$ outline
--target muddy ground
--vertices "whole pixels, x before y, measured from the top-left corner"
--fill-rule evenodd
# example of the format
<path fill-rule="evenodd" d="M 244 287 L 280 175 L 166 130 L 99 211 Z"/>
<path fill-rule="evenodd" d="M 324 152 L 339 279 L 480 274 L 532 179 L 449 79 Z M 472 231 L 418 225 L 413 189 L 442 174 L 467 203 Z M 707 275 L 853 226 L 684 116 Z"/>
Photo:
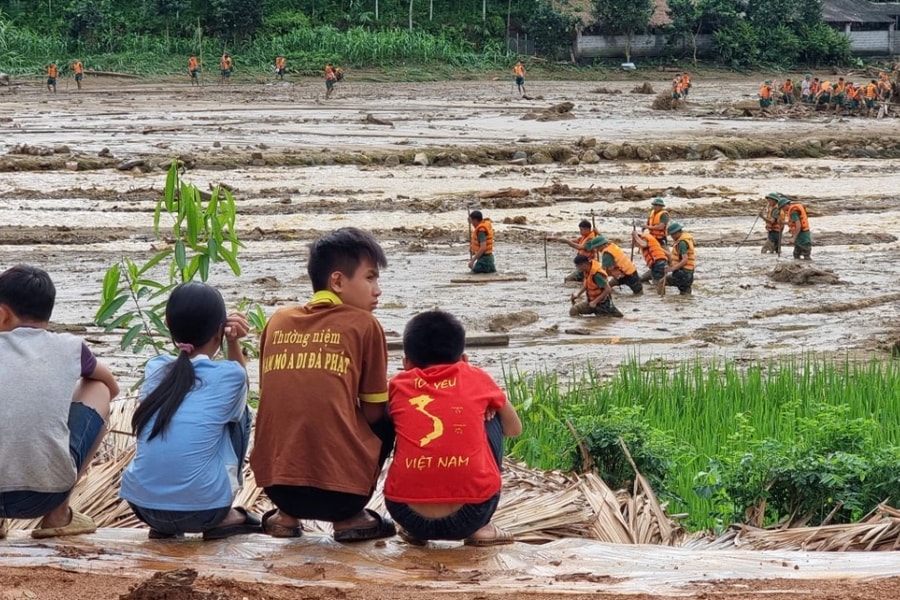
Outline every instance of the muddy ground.
<path fill-rule="evenodd" d="M 309 297 L 305 246 L 320 233 L 347 224 L 370 229 L 382 240 L 389 257 L 378 316 L 392 340 L 399 336 L 407 319 L 422 310 L 438 306 L 460 315 L 471 335 L 509 333 L 509 346 L 469 348 L 470 359 L 499 377 L 506 370 L 558 372 L 564 380 L 590 365 L 604 375 L 632 356 L 671 363 L 696 357 L 748 360 L 808 353 L 855 357 L 888 356 L 897 343 L 900 205 L 900 120 L 860 118 L 797 110 L 745 117 L 763 76 L 696 79 L 686 108 L 674 112 L 650 109 L 654 96 L 630 93 L 645 80 L 662 91 L 670 77 L 663 73 L 645 73 L 602 82 L 528 81 L 529 100 L 515 96 L 507 80 L 400 84 L 348 81 L 326 103 L 319 80 L 192 89 L 183 82 L 138 84 L 88 78 L 81 93 L 62 85 L 54 97 L 36 84 L 0 90 L 0 266 L 29 261 L 48 269 L 56 281 L 59 296 L 53 320 L 61 327 L 84 335 L 125 384 L 135 381 L 140 360 L 117 349 L 116 339 L 92 326 L 104 270 L 122 255 L 144 260 L 164 244 L 152 235 L 152 211 L 165 179 L 164 167 L 176 156 L 186 165 L 185 179 L 205 189 L 218 182 L 230 185 L 238 201 L 244 275 L 235 279 L 225 267 L 214 269 L 212 280 L 234 304 L 247 297 L 268 311 Z M 644 220 L 652 197 L 663 196 L 673 215 L 697 239 L 697 271 L 693 296 L 616 293 L 614 301 L 626 317 L 616 320 L 568 317 L 569 288 L 561 281 L 571 267 L 572 251 L 560 243 L 543 244 L 544 234 L 577 236 L 577 222 L 594 214 L 598 229 L 629 251 L 632 224 Z M 807 204 L 814 238 L 813 268 L 832 271 L 839 283 L 798 285 L 769 275 L 790 267 L 790 250 L 780 258 L 759 253 L 765 229 L 754 218 L 769 190 L 790 194 Z M 498 279 L 467 275 L 467 210 L 478 207 L 496 223 Z M 850 598 L 832 583 L 806 582 L 794 596 Z M 564 102 L 574 104 L 567 118 L 551 117 L 544 110 Z M 528 192 L 520 197 L 485 197 L 508 187 Z M 703 593 L 741 597 L 730 584 Z M 895 582 L 858 596 L 891 595 Z M 399 368 L 400 353 L 392 352 L 392 368 Z"/>

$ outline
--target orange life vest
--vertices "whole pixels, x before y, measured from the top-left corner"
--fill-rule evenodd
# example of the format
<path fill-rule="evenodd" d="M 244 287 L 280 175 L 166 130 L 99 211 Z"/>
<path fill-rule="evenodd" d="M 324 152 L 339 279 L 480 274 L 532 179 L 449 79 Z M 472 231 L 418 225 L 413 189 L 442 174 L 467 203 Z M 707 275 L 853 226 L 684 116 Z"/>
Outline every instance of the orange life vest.
<path fill-rule="evenodd" d="M 796 231 L 797 221 L 792 220 L 792 213 L 799 213 L 799 225 L 801 233 L 810 231 L 808 217 L 805 208 L 802 204 L 792 203 L 787 207 L 786 215 L 788 226 L 792 236 L 796 236 L 798 232 Z"/>
<path fill-rule="evenodd" d="M 838 81 L 838 82 L 834 87 L 834 93 L 837 95 L 841 94 L 845 91 L 846 85 L 846 83 L 842 81 Z"/>
<path fill-rule="evenodd" d="M 849 99 L 854 100 L 860 100 L 860 89 L 854 86 L 847 85 L 847 95 Z"/>
<path fill-rule="evenodd" d="M 278 57 L 276 60 L 276 68 L 280 69 L 284 69 L 285 68 L 286 60 L 284 57 Z"/>
<path fill-rule="evenodd" d="M 791 95 L 793 91 L 793 82 L 789 81 L 786 81 L 782 84 L 781 91 L 787 95 Z"/>
<path fill-rule="evenodd" d="M 692 235 L 687 233 L 682 233 L 680 239 L 674 242 L 673 245 L 671 264 L 676 264 L 681 261 L 682 257 L 679 251 L 679 248 L 682 241 L 686 242 L 688 246 L 687 257 L 687 262 L 680 268 L 693 271 L 695 267 L 695 258 L 694 243 Z"/>
<path fill-rule="evenodd" d="M 618 278 L 636 273 L 637 269 L 635 266 L 625 254 L 620 247 L 613 243 L 609 243 L 605 248 L 601 250 L 602 254 L 607 254 L 611 255 L 615 263 L 609 270 L 612 275 Z"/>
<path fill-rule="evenodd" d="M 647 221 L 648 227 L 653 227 L 653 226 L 661 223 L 662 216 L 664 215 L 668 216 L 667 211 L 663 210 L 657 211 L 651 211 Z M 651 230 L 650 232 L 656 239 L 662 241 L 667 239 L 667 225 L 666 228 L 661 230 Z"/>
<path fill-rule="evenodd" d="M 579 246 L 583 246 L 590 240 L 597 236 L 593 230 L 586 235 L 581 237 L 577 242 Z M 596 258 L 596 249 L 586 250 L 582 248 L 578 251 L 578 255 L 579 254 L 587 256 L 592 259 Z"/>
<path fill-rule="evenodd" d="M 83 74 L 83 65 L 81 61 L 76 61 L 73 65 L 73 70 L 75 74 Z"/>
<path fill-rule="evenodd" d="M 518 64 L 514 66 L 514 73 L 515 75 L 520 77 L 524 77 L 525 73 L 525 69 L 524 68 L 521 64 Z"/>
<path fill-rule="evenodd" d="M 641 252 L 648 267 L 652 267 L 654 263 L 660 260 L 667 260 L 667 256 L 658 240 L 649 232 L 645 232 L 641 236 L 647 243 L 647 247 L 641 247 Z"/>
<path fill-rule="evenodd" d="M 877 87 L 878 87 L 876 83 L 871 83 L 866 85 L 865 92 L 865 97 L 868 99 L 875 99 L 876 95 Z"/>
<path fill-rule="evenodd" d="M 820 88 L 820 85 L 818 81 L 813 80 L 810 85 L 810 94 L 814 96 L 815 95 L 817 94 Z"/>
<path fill-rule="evenodd" d="M 597 287 L 594 277 L 598 273 L 603 275 L 608 280 L 608 275 L 603 269 L 600 263 L 595 260 L 590 260 L 590 269 L 584 280 L 585 281 L 586 293 L 589 301 L 593 301 L 600 296 L 604 288 Z"/>
<path fill-rule="evenodd" d="M 58 74 L 58 71 L 56 65 L 51 65 L 47 67 L 47 73 L 49 78 L 56 78 Z"/>
<path fill-rule="evenodd" d="M 478 237 L 479 232 L 485 232 L 486 238 L 485 255 L 492 254 L 493 250 L 494 234 L 491 221 L 490 219 L 486 218 L 473 228 L 470 248 L 471 252 L 474 256 L 480 249 L 480 243 Z"/>
<path fill-rule="evenodd" d="M 759 93 L 759 97 L 763 99 L 768 99 L 772 97 L 772 89 L 769 85 L 765 84 L 761 86 Z"/>
<path fill-rule="evenodd" d="M 781 210 L 776 206 L 769 211 L 769 219 L 766 219 L 766 230 L 771 231 L 781 232 L 783 229 L 783 223 L 780 218 L 781 216 Z"/>
<path fill-rule="evenodd" d="M 188 67 L 189 71 L 192 71 L 197 70 L 198 66 L 198 60 L 194 57 L 193 56 L 189 58 L 189 63 Z"/>

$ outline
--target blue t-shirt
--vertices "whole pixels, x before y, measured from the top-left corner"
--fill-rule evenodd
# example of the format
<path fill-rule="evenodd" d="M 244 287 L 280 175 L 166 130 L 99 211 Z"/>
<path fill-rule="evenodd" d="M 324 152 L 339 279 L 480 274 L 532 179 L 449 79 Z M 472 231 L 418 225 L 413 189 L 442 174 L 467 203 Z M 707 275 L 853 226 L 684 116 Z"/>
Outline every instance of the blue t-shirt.
<path fill-rule="evenodd" d="M 165 434 L 147 440 L 155 422 L 155 414 L 138 436 L 136 455 L 123 474 L 120 497 L 142 508 L 179 511 L 205 510 L 230 506 L 237 488 L 236 473 L 241 466 L 231 443 L 226 425 L 239 420 L 246 409 L 247 377 L 245 369 L 237 362 L 228 360 L 214 361 L 203 355 L 193 359 L 197 382 L 171 419 Z M 141 401 L 159 384 L 175 357 L 165 355 L 151 359 L 147 364 L 144 383 L 140 396 Z"/>

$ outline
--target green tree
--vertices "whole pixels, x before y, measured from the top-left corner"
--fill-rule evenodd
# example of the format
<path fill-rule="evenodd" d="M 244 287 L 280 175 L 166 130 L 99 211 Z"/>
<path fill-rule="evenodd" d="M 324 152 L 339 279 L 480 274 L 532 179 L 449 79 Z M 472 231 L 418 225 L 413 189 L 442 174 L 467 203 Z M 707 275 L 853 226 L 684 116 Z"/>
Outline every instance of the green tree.
<path fill-rule="evenodd" d="M 77 42 L 84 42 L 93 45 L 97 43 L 101 31 L 111 18 L 109 0 L 72 0 L 65 12 L 65 19 L 68 26 L 70 39 Z"/>
<path fill-rule="evenodd" d="M 210 0 L 213 18 L 215 23 L 214 30 L 225 36 L 230 36 L 233 43 L 251 38 L 263 21 L 263 0 Z"/>
<path fill-rule="evenodd" d="M 624 34 L 626 39 L 625 46 L 626 61 L 631 61 L 631 47 L 634 34 L 647 30 L 653 8 L 652 0 L 594 0 L 594 14 L 598 24 L 606 32 L 616 34 Z"/>
<path fill-rule="evenodd" d="M 524 28 L 534 40 L 536 51 L 541 54 L 554 58 L 558 57 L 571 48 L 572 32 L 577 20 L 575 17 L 558 12 L 549 2 L 539 1 L 536 9 Z"/>
<path fill-rule="evenodd" d="M 739 19 L 738 7 L 733 0 L 668 0 L 668 13 L 673 22 L 669 25 L 670 41 L 678 42 L 686 39 L 690 45 L 693 64 L 697 63 L 697 39 L 700 34 L 708 33 L 734 23 Z"/>

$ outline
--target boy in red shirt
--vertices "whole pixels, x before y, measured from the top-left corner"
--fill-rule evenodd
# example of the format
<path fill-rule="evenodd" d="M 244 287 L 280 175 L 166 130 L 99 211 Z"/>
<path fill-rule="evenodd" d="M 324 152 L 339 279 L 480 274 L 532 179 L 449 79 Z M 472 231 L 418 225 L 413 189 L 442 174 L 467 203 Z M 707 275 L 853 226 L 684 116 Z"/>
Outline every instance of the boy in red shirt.
<path fill-rule="evenodd" d="M 491 519 L 498 505 L 502 481 L 500 471 L 504 435 L 514 437 L 521 433 L 522 425 L 513 406 L 507 401 L 504 393 L 487 373 L 468 364 L 465 353 L 465 329 L 455 317 L 442 311 L 427 311 L 419 314 L 410 321 L 404 331 L 404 370 L 389 383 L 389 410 L 397 435 L 395 454 L 386 479 L 384 493 L 386 507 L 399 526 L 398 532 L 409 544 L 422 545 L 430 539 L 464 540 L 465 545 L 488 546 L 513 543 L 512 535 L 493 525 Z"/>

